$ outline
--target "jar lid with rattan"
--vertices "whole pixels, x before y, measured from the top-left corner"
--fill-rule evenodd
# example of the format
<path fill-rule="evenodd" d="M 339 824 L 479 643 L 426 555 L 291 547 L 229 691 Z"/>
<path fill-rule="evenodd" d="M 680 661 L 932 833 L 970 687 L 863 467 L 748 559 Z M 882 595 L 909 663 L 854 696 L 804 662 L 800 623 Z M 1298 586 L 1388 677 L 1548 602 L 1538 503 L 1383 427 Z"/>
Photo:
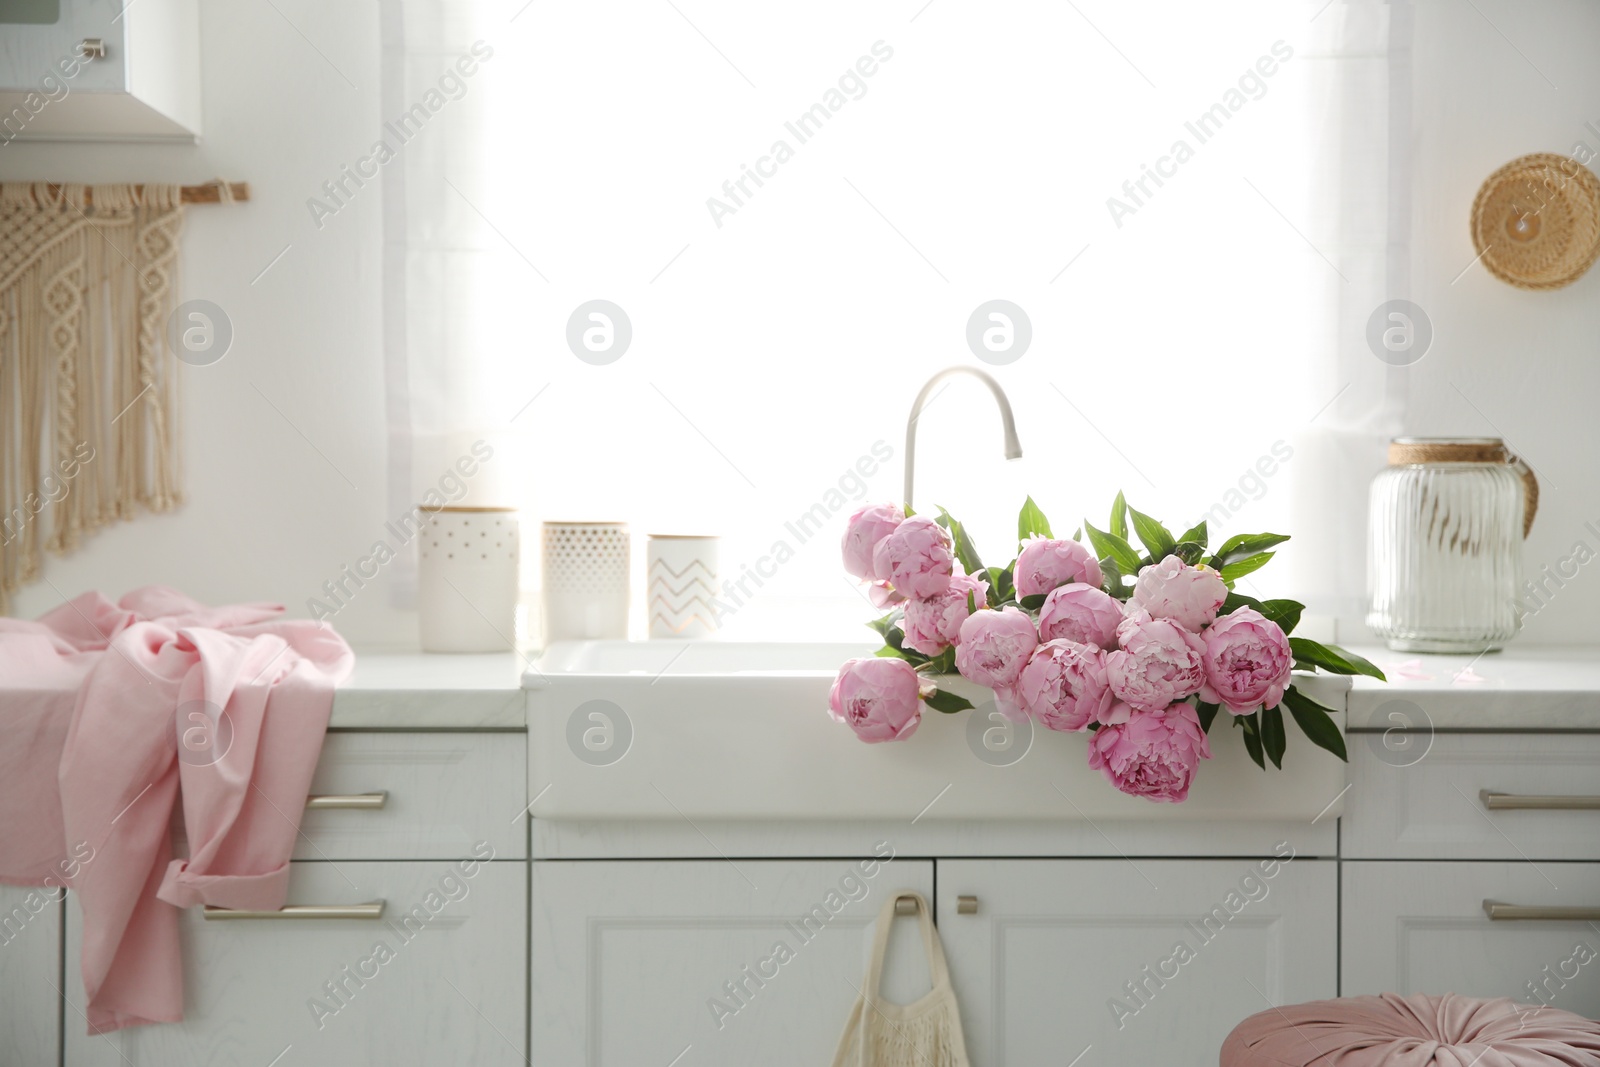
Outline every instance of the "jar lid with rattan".
<path fill-rule="evenodd" d="M 1529 290 L 1555 289 L 1571 284 L 1584 274 L 1600 255 L 1600 179 L 1578 161 L 1555 153 L 1537 153 L 1518 158 L 1497 170 L 1483 183 L 1472 206 L 1471 229 L 1475 247 L 1487 270 L 1510 285 Z"/>

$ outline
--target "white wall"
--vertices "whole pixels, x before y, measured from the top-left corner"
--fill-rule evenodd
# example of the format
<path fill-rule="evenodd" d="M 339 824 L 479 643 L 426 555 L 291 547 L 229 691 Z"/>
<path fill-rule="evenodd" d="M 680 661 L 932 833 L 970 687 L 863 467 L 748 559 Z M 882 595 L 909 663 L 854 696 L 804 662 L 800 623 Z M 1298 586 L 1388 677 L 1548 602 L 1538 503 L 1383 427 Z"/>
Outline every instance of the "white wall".
<path fill-rule="evenodd" d="M 366 151 L 379 120 L 377 4 L 294 0 L 207 0 L 201 5 L 205 134 L 200 146 L 15 144 L 0 149 L 0 180 L 163 180 L 195 183 L 219 176 L 252 183 L 252 200 L 245 205 L 192 207 L 186 223 L 183 297 L 212 299 L 230 315 L 236 336 L 228 356 L 210 367 L 183 367 L 188 503 L 182 510 L 103 530 L 72 558 L 47 560 L 48 581 L 24 589 L 13 613 L 31 617 L 86 588 L 114 595 L 148 582 L 173 585 L 208 603 L 277 599 L 304 616 L 306 598 L 378 538 L 385 518 L 385 432 L 380 323 L 380 193 L 371 187 L 317 231 L 304 204 L 341 165 Z M 389 609 L 387 591 L 369 584 L 335 622 L 356 645 L 415 642 L 414 619 Z M 261 278 L 256 277 L 287 244 L 290 250 Z"/>
<path fill-rule="evenodd" d="M 1535 5 L 1508 0 L 1418 0 L 1414 32 L 1412 294 L 1431 316 L 1436 332 L 1432 351 L 1410 370 L 1408 431 L 1419 434 L 1503 436 L 1543 477 L 1540 510 L 1524 557 L 1531 574 L 1572 554 L 1577 540 L 1600 552 L 1600 536 L 1583 525 L 1590 521 L 1600 530 L 1600 418 L 1600 269 L 1555 292 L 1525 292 L 1498 281 L 1479 264 L 1460 274 L 1475 257 L 1468 224 L 1471 201 L 1484 178 L 1512 158 L 1540 150 L 1572 154 L 1578 141 L 1600 153 L 1600 135 L 1584 123 L 1600 126 L 1600 69 L 1593 56 L 1600 39 L 1600 6 L 1580 0 L 1543 0 Z M 1524 642 L 1600 641 L 1600 564 L 1589 564 L 1527 624 Z"/>
<path fill-rule="evenodd" d="M 152 581 L 174 585 L 208 602 L 274 598 L 302 615 L 306 598 L 378 537 L 386 517 L 384 400 L 380 345 L 380 204 L 375 186 L 317 231 L 304 204 L 324 180 L 367 147 L 379 118 L 377 5 L 284 0 L 209 0 L 202 6 L 206 135 L 199 147 L 13 144 L 0 150 L 0 179 L 152 180 L 199 181 L 218 176 L 251 181 L 255 198 L 246 205 L 193 208 L 187 225 L 184 296 L 212 299 L 230 313 L 237 336 L 229 356 L 210 368 L 185 368 L 189 504 L 181 511 L 104 531 L 73 558 L 48 562 L 49 582 L 22 591 L 14 611 L 33 616 L 83 588 L 116 593 Z M 1600 36 L 1600 7 L 1578 0 L 1518 4 L 1513 0 L 1419 0 L 1414 31 L 1412 297 L 1427 309 L 1437 330 L 1433 351 L 1410 371 L 1409 431 L 1426 434 L 1502 433 L 1544 476 L 1543 509 L 1527 548 L 1530 570 L 1558 561 L 1580 539 L 1600 550 L 1585 521 L 1600 523 L 1600 482 L 1592 468 L 1600 433 L 1592 414 L 1600 389 L 1600 271 L 1556 293 L 1524 293 L 1496 281 L 1479 266 L 1454 279 L 1474 257 L 1466 222 L 1472 196 L 1485 175 L 1517 154 L 1569 150 L 1580 140 L 1599 150 L 1600 83 L 1592 52 Z M 1600 641 L 1599 567 L 1588 567 L 1530 623 L 1526 641 Z M 414 642 L 414 619 L 391 608 L 380 576 L 335 621 L 354 644 L 367 647 Z M 259 280 L 251 281 L 288 244 L 289 252 Z"/>

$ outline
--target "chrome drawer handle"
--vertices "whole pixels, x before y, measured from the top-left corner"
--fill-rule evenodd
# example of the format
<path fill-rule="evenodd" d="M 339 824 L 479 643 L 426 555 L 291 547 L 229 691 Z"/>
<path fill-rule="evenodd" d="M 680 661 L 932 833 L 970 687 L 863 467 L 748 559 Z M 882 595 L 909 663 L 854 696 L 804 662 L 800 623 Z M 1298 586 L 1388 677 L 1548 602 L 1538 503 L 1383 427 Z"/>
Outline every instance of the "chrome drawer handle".
<path fill-rule="evenodd" d="M 1523 795 L 1503 793 L 1482 789 L 1479 795 L 1484 807 L 1489 810 L 1600 810 L 1600 795 Z"/>
<path fill-rule="evenodd" d="M 1591 922 L 1600 921 L 1600 906 L 1529 906 L 1510 904 L 1484 899 L 1483 908 L 1488 918 L 1495 921 L 1523 920 L 1546 921 L 1576 921 Z"/>
<path fill-rule="evenodd" d="M 314 795 L 308 797 L 305 806 L 306 810 L 379 810 L 385 807 L 387 796 L 386 790 L 371 793 L 347 795 Z"/>
<path fill-rule="evenodd" d="M 249 920 L 314 919 L 377 920 L 384 914 L 385 901 L 379 900 L 370 903 L 350 905 L 289 905 L 276 910 L 262 911 L 217 908 L 208 906 L 204 910 L 204 919 L 209 920 Z"/>

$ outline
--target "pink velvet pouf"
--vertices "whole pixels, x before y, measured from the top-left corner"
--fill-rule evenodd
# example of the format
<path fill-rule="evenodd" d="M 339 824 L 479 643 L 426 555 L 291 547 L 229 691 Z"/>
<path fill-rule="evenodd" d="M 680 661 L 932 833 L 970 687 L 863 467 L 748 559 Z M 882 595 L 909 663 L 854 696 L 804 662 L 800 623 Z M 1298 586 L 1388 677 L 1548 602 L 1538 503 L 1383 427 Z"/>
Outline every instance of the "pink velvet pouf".
<path fill-rule="evenodd" d="M 1447 994 L 1443 996 L 1385 994 L 1319 1001 L 1268 1010 L 1247 1018 L 1230 1033 L 1221 1050 L 1220 1067 L 1600 1067 L 1600 1023 L 1563 1011 L 1538 1005 L 1523 1005 L 1506 998 L 1484 999 Z"/>

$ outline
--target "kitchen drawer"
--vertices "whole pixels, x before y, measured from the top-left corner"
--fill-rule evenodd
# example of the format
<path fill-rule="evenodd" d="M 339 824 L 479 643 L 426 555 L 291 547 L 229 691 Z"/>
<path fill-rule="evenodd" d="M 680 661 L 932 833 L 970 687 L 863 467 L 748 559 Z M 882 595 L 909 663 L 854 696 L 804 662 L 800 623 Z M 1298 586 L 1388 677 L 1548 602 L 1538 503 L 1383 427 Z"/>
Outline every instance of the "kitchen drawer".
<path fill-rule="evenodd" d="M 1491 805 L 1600 804 L 1600 734 L 1437 734 L 1430 739 L 1413 735 L 1408 748 L 1385 748 L 1383 733 L 1357 734 L 1349 735 L 1351 787 L 1342 821 L 1343 853 L 1347 858 L 1442 859 L 1600 859 L 1600 809 L 1490 806 Z M 1481 792 L 1505 795 L 1485 800 Z"/>
<path fill-rule="evenodd" d="M 1342 996 L 1387 992 L 1505 996 L 1527 1004 L 1542 1004 L 1593 1018 L 1600 1014 L 1600 924 L 1588 919 L 1600 916 L 1600 863 L 1350 862 L 1343 864 Z M 1575 910 L 1560 918 L 1490 919 L 1485 901 L 1525 907 L 1559 907 Z"/>
<path fill-rule="evenodd" d="M 521 732 L 382 732 L 340 731 L 327 734 L 310 792 L 312 798 L 301 818 L 301 832 L 292 857 L 297 860 L 446 859 L 468 856 L 477 842 L 487 841 L 501 860 L 526 858 L 526 819 L 517 817 L 526 805 L 526 739 Z"/>
<path fill-rule="evenodd" d="M 183 1022 L 125 1029 L 108 1036 L 86 1036 L 80 958 L 82 923 L 77 905 L 68 908 L 65 1062 L 76 1067 L 343 1067 L 359 1064 L 465 1064 L 508 1067 L 525 1063 L 527 865 L 514 862 L 477 862 L 466 852 L 461 861 L 293 863 L 289 903 L 345 906 L 384 900 L 382 918 L 206 918 L 201 908 L 186 909 L 180 917 L 185 996 Z"/>
<path fill-rule="evenodd" d="M 386 793 L 381 810 L 308 808 L 302 819 L 303 835 L 293 855 L 297 859 L 376 859 L 453 858 L 469 855 L 476 841 L 489 841 L 500 859 L 526 858 L 526 819 L 516 817 L 526 805 L 526 741 L 522 733 L 469 732 L 453 733 L 351 732 L 329 733 L 312 785 L 311 796 L 336 797 Z"/>

